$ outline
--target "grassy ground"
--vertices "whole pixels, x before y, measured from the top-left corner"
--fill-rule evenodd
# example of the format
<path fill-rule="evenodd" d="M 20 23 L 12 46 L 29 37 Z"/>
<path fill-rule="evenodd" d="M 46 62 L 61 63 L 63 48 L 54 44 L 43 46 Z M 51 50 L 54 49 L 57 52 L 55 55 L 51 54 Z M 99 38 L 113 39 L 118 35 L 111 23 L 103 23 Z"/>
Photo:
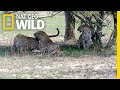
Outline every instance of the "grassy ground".
<path fill-rule="evenodd" d="M 50 56 L 43 57 L 40 55 L 28 54 L 21 57 L 22 56 L 16 55 L 9 55 L 9 51 L 12 44 L 13 44 L 13 40 L 15 36 L 19 33 L 29 36 L 33 37 L 33 33 L 37 31 L 38 30 L 21 30 L 7 31 L 3 31 L 1 27 L 0 32 L 0 78 L 3 79 L 10 78 L 14 79 L 27 78 L 27 79 L 46 78 L 44 79 L 52 78 L 56 79 L 57 78 L 61 79 L 66 78 L 72 78 L 70 79 L 77 78 L 83 78 L 87 79 L 94 78 L 116 78 L 116 46 L 114 46 L 110 49 L 103 49 L 101 52 L 97 53 L 92 49 L 85 51 L 87 50 L 80 50 L 77 48 L 73 47 L 61 48 L 61 52 L 58 56 L 54 57 L 50 57 Z M 46 25 L 44 29 L 45 32 L 49 35 L 57 33 L 55 29 L 55 28 L 59 28 L 60 30 L 60 34 L 58 37 L 50 38 L 55 42 L 60 42 L 64 41 L 65 25 L 64 16 L 55 16 L 57 17 L 49 18 L 45 18 L 44 20 Z M 106 33 L 104 37 L 102 38 L 104 45 L 106 44 L 111 32 L 108 28 L 104 28 L 104 33 Z M 78 38 L 79 34 L 76 30 L 75 32 L 76 34 L 76 38 Z M 75 25 L 78 26 L 78 24 Z"/>

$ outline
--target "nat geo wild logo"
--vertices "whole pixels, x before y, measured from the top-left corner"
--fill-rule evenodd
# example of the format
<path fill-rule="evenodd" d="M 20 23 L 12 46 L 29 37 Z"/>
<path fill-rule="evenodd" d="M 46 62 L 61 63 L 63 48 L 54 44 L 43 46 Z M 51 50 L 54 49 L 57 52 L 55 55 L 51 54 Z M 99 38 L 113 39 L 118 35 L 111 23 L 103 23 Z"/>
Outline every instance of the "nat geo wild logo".
<path fill-rule="evenodd" d="M 23 29 L 30 29 L 35 30 L 39 29 L 40 30 L 44 28 L 45 26 L 45 24 L 43 20 L 40 20 L 40 15 L 36 14 L 3 14 L 2 16 L 2 20 L 3 30 L 8 30 Z"/>

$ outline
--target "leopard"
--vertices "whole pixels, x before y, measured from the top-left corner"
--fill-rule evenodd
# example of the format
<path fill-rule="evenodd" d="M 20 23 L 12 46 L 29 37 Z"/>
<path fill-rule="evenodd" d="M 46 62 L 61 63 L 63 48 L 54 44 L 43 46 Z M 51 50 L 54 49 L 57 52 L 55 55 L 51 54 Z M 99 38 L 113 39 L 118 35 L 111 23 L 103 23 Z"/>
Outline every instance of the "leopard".
<path fill-rule="evenodd" d="M 59 45 L 51 40 L 50 37 L 55 37 L 59 35 L 59 30 L 60 29 L 56 28 L 58 32 L 57 35 L 53 35 L 49 36 L 44 32 L 43 31 L 39 31 L 35 33 L 34 34 L 35 38 L 37 39 L 39 43 L 38 44 L 38 50 L 42 53 L 54 55 L 54 54 L 58 54 L 60 52 L 60 48 Z"/>
<path fill-rule="evenodd" d="M 25 35 L 21 34 L 18 34 L 14 39 L 13 47 L 13 51 L 18 51 L 19 54 L 20 52 L 20 54 L 26 51 L 32 51 L 32 52 L 36 50 L 40 50 L 38 51 L 42 52 L 55 54 L 59 52 L 57 51 L 60 51 L 59 45 L 54 43 L 50 38 L 53 37 L 55 37 L 59 35 L 59 33 L 60 33 L 58 28 L 55 29 L 59 32 L 55 35 L 48 35 L 43 31 L 38 31 L 33 34 L 35 36 L 33 37 L 29 37 Z"/>
<path fill-rule="evenodd" d="M 78 44 L 79 49 L 80 48 L 87 49 L 91 46 L 91 38 L 93 33 L 89 25 L 85 24 L 84 25 L 80 25 L 77 30 L 82 33 L 81 34 L 79 37 Z"/>
<path fill-rule="evenodd" d="M 13 51 L 18 51 L 18 53 L 22 53 L 26 51 L 31 51 L 35 49 L 37 49 L 38 43 L 37 39 L 33 37 L 29 37 L 25 35 L 21 34 L 18 34 L 14 39 L 13 47 Z"/>

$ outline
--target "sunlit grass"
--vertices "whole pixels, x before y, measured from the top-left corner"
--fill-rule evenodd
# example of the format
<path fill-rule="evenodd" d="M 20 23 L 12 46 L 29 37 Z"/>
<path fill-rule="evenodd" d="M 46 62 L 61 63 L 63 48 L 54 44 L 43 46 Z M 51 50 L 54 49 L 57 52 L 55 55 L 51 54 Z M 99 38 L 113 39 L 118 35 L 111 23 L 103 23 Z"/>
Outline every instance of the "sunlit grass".
<path fill-rule="evenodd" d="M 42 30 L 45 31 L 48 35 L 52 35 L 57 33 L 56 28 L 59 28 L 60 30 L 60 36 L 61 34 L 63 38 L 64 37 L 65 31 L 65 19 L 64 15 L 62 16 L 58 16 L 41 19 L 45 21 L 45 28 Z M 8 40 L 11 39 L 13 40 L 16 35 L 20 33 L 21 34 L 28 35 L 26 36 L 34 37 L 33 33 L 34 34 L 36 31 L 40 31 L 38 30 L 18 30 L 16 29 L 11 31 L 7 31 L 0 29 L 0 34 L 1 32 L 0 36 L 0 40 L 4 40 L 8 41 L 6 40 L 10 41 Z M 92 55 L 96 55 L 96 51 L 95 53 L 94 50 L 79 50 L 78 48 L 74 48 L 70 47 L 72 48 L 63 48 L 64 54 L 67 55 L 71 56 L 71 55 L 73 56 L 77 56 L 86 54 L 90 55 L 94 54 Z M 108 28 L 106 27 L 104 28 L 103 29 L 103 33 L 105 33 L 105 36 L 110 36 L 111 32 L 112 31 Z M 0 47 L 0 55 L 4 55 L 5 53 L 6 47 L 7 49 L 9 48 L 5 46 L 1 46 L 3 47 Z M 109 50 L 108 53 L 107 54 L 107 50 L 101 53 L 97 53 L 97 55 L 104 55 L 104 56 L 108 54 L 109 53 L 110 56 Z M 76 25 L 76 30 L 77 28 L 80 24 L 78 19 Z M 80 37 L 79 36 L 79 35 L 78 31 L 74 31 L 76 32 L 76 38 Z M 114 53 L 114 51 L 113 51 L 110 53 Z M 116 55 L 116 52 L 115 53 Z"/>

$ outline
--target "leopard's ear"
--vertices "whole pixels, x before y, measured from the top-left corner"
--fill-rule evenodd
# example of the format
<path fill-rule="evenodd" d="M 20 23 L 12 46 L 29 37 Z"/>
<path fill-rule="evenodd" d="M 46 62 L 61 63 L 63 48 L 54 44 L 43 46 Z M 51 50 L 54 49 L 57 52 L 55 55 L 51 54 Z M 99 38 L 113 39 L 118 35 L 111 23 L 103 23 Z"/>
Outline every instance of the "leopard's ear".
<path fill-rule="evenodd" d="M 34 33 L 34 37 L 35 37 L 37 41 L 39 41 L 37 35 L 36 34 L 38 33 Z"/>
<path fill-rule="evenodd" d="M 83 31 L 79 28 L 78 27 L 77 31 L 81 32 Z"/>
<path fill-rule="evenodd" d="M 86 31 L 82 30 L 81 32 L 84 33 Z"/>
<path fill-rule="evenodd" d="M 36 36 L 35 33 L 32 35 Z"/>
<path fill-rule="evenodd" d="M 39 43 L 40 39 L 37 38 L 36 33 L 34 33 L 35 40 L 36 39 Z"/>
<path fill-rule="evenodd" d="M 37 36 L 36 37 L 37 32 L 36 31 L 34 34 L 35 39 Z"/>

